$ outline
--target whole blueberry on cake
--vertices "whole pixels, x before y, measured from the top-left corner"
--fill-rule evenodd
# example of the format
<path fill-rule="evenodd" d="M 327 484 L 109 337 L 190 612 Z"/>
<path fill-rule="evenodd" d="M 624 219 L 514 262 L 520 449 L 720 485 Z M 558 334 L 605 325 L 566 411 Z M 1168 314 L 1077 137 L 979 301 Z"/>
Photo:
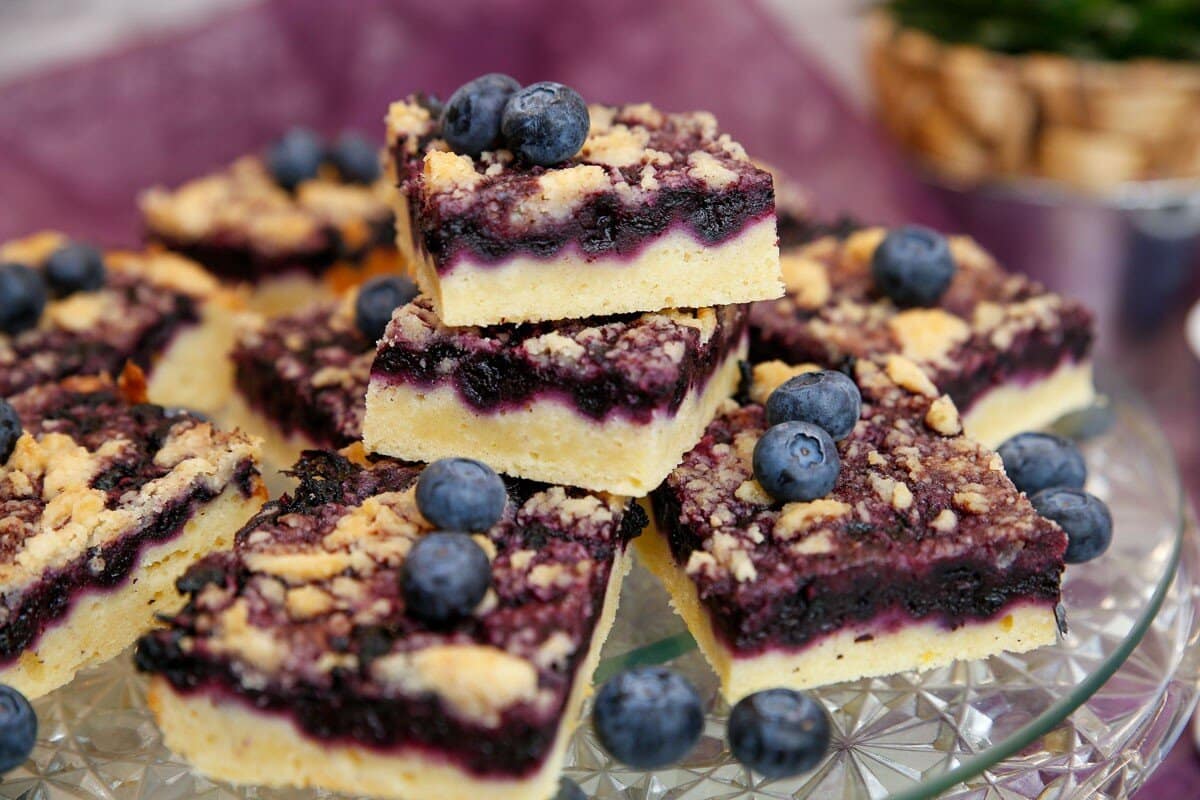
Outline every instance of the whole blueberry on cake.
<path fill-rule="evenodd" d="M 857 361 L 852 377 L 861 394 L 862 413 L 852 432 L 836 444 L 840 467 L 823 495 L 796 498 L 772 477 L 785 466 L 801 483 L 827 467 L 811 450 L 778 451 L 764 468 L 758 450 L 774 430 L 798 423 L 769 424 L 762 402 L 796 370 L 773 364 L 757 366 L 747 403 L 727 403 L 685 460 L 652 495 L 658 534 L 638 539 L 639 555 L 669 590 L 676 607 L 721 680 L 723 693 L 732 701 L 772 686 L 796 689 L 943 665 L 957 659 L 980 659 L 1001 651 L 1021 652 L 1054 642 L 1067 537 L 1057 524 L 1042 517 L 1007 477 L 1000 457 L 965 436 L 954 404 L 911 359 L 895 355 Z"/>
<path fill-rule="evenodd" d="M 397 181 L 397 242 L 437 313 L 448 326 L 576 318 L 675 307 L 702 307 L 773 298 L 781 295 L 772 176 L 754 164 L 709 113 L 670 114 L 647 105 L 589 106 L 572 88 L 549 81 L 521 87 L 508 76 L 489 75 L 461 87 L 438 114 L 417 96 L 392 104 L 387 119 L 390 164 Z"/>
<path fill-rule="evenodd" d="M 736 391 L 745 350 L 746 307 L 737 306 L 618 315 L 577 320 L 475 327 L 448 327 L 437 317 L 430 299 L 423 295 L 397 311 L 379 344 L 370 377 L 363 432 L 367 450 L 409 460 L 428 461 L 458 455 L 484 460 L 499 471 L 527 478 L 641 496 L 658 484 L 698 438 L 719 404 Z"/>
<path fill-rule="evenodd" d="M 166 627 L 141 639 L 136 663 L 152 675 L 150 702 L 168 745 L 204 773 L 239 783 L 320 787 L 349 794 L 421 800 L 470 800 L 481 797 L 541 800 L 554 796 L 567 743 L 615 612 L 622 578 L 628 566 L 626 543 L 646 522 L 640 507 L 623 497 L 507 479 L 503 506 L 487 528 L 476 532 L 437 530 L 421 509 L 439 507 L 456 489 L 441 480 L 433 490 L 417 491 L 422 468 L 382 457 L 365 462 L 357 454 L 307 451 L 293 469 L 300 483 L 295 492 L 271 503 L 237 534 L 233 550 L 203 561 L 179 582 L 189 601 Z"/>
<path fill-rule="evenodd" d="M 69 681 L 77 670 L 114 657 L 155 624 L 156 614 L 173 612 L 181 604 L 171 590 L 172 583 L 197 559 L 231 543 L 233 533 L 260 507 L 265 495 L 258 473 L 256 444 L 242 433 L 223 433 L 193 414 L 142 402 L 105 377 L 75 377 L 37 386 L 0 403 L 0 453 L 7 453 L 0 467 L 0 504 L 5 509 L 0 540 L 0 680 L 35 698 Z"/>
<path fill-rule="evenodd" d="M 8 397 L 33 386 L 74 375 L 119 375 L 128 361 L 138 365 L 147 375 L 149 399 L 170 406 L 183 406 L 203 412 L 214 412 L 228 399 L 233 373 L 227 359 L 238 303 L 195 263 L 165 252 L 104 252 L 56 233 L 44 232 L 0 245 L 0 397 Z"/>
<path fill-rule="evenodd" d="M 993 448 L 1016 433 L 1045 426 L 1064 414 L 1089 405 L 1094 397 L 1090 353 L 1093 339 L 1091 314 L 1080 304 L 1050 292 L 1028 278 L 1006 272 L 969 238 L 944 236 L 920 227 L 847 229 L 843 224 L 830 227 L 808 226 L 807 241 L 785 247 L 781 258 L 787 293 L 782 299 L 754 304 L 751 314 L 751 356 L 757 361 L 812 362 L 838 369 L 858 359 L 897 353 L 919 364 L 960 409 L 968 433 Z"/>
<path fill-rule="evenodd" d="M 327 297 L 374 274 L 401 271 L 394 247 L 391 201 L 392 187 L 382 172 L 378 147 L 357 134 L 347 133 L 327 142 L 308 130 L 299 128 L 287 132 L 258 155 L 245 155 L 223 169 L 189 181 L 173 189 L 155 187 L 142 194 L 140 204 L 147 239 L 196 260 L 224 281 L 251 286 L 251 305 L 268 314 L 283 313 Z"/>

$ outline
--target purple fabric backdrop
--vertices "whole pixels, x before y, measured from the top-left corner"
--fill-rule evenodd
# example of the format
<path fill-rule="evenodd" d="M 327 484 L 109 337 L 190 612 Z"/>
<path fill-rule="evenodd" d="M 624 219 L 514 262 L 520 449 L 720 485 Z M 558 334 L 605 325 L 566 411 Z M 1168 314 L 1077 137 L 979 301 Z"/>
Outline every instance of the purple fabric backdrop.
<path fill-rule="evenodd" d="M 455 3 L 360 0 L 330 13 L 324 0 L 283 0 L 236 13 L 194 32 L 27 79 L 0 90 L 0 237 L 47 225 L 110 242 L 131 241 L 138 231 L 132 202 L 138 190 L 156 182 L 174 183 L 264 144 L 288 125 L 302 122 L 327 132 L 355 126 L 381 137 L 386 103 L 418 88 L 444 94 L 483 71 L 507 71 L 524 81 L 553 78 L 575 85 L 590 99 L 648 100 L 673 109 L 710 108 L 753 153 L 776 164 L 808 185 L 830 210 L 851 209 L 869 219 L 945 221 L 873 129 L 854 115 L 810 60 L 788 45 L 774 25 L 750 4 L 736 7 L 720 0 L 655 4 L 634 0 L 574 3 L 568 19 L 556 1 L 476 0 Z"/>
<path fill-rule="evenodd" d="M 157 182 L 173 184 L 263 145 L 291 124 L 304 123 L 329 133 L 351 126 L 382 136 L 381 121 L 387 102 L 419 88 L 442 94 L 483 71 L 507 71 L 525 82 L 549 78 L 571 83 L 592 100 L 650 101 L 670 109 L 708 108 L 756 156 L 766 159 L 810 189 L 824 212 L 850 211 L 869 221 L 913 220 L 950 228 L 947 202 L 918 183 L 875 129 L 839 96 L 813 59 L 800 52 L 754 4 L 709 0 L 649 3 L 644 0 L 587 0 L 570 4 L 569 15 L 558 0 L 468 0 L 456 2 L 362 0 L 334 5 L 322 0 L 278 0 L 225 16 L 207 26 L 0 87 L 0 239 L 50 226 L 107 244 L 131 244 L 139 237 L 134 198 L 140 189 Z M 1195 480 L 1198 449 L 1191 414 L 1198 390 L 1194 367 L 1159 369 L 1164 359 L 1191 361 L 1174 339 L 1169 349 L 1144 346 L 1154 357 L 1132 359 L 1134 375 L 1169 374 L 1172 379 L 1155 383 L 1182 446 L 1185 471 Z M 1200 796 L 1200 765 L 1187 743 L 1181 743 L 1143 797 Z"/>

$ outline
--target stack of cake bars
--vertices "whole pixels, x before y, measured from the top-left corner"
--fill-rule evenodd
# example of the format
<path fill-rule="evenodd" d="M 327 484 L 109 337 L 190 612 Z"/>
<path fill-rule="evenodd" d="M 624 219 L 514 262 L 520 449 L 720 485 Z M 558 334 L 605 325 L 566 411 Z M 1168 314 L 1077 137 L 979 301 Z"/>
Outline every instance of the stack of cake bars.
<path fill-rule="evenodd" d="M 395 311 L 375 353 L 358 358 L 355 343 L 331 333 L 354 326 L 345 304 L 265 322 L 235 352 L 240 377 L 254 355 L 265 396 L 290 394 L 266 367 L 273 359 L 310 384 L 314 369 L 352 377 L 329 384 L 346 409 L 364 386 L 353 363 L 370 364 L 361 447 L 303 454 L 292 470 L 300 484 L 239 532 L 234 548 L 197 566 L 181 584 L 190 598 L 168 628 L 144 638 L 138 664 L 154 676 L 151 699 L 168 744 L 209 774 L 245 783 L 321 786 L 344 791 L 407 798 L 545 798 L 551 796 L 632 558 L 627 546 L 647 520 L 637 500 L 664 481 L 738 387 L 748 348 L 748 302 L 782 296 L 772 181 L 706 114 L 667 115 L 647 106 L 591 109 L 592 130 L 579 156 L 555 168 L 529 167 L 497 152 L 476 159 L 448 152 L 429 109 L 414 99 L 394 104 L 388 116 L 390 171 L 398 186 L 398 245 L 422 293 Z M 413 502 L 419 464 L 449 457 L 476 458 L 504 474 L 509 497 L 502 520 L 476 537 L 492 563 L 492 589 L 471 615 L 447 627 L 428 626 L 406 613 L 398 578 L 411 542 L 431 529 Z"/>
<path fill-rule="evenodd" d="M 720 135 L 711 114 L 670 115 L 646 106 L 591 109 L 591 130 L 577 161 L 555 168 L 529 168 L 493 152 L 474 160 L 439 147 L 433 117 L 417 102 L 394 103 L 388 117 L 389 147 L 401 190 L 397 216 L 398 246 L 414 270 L 425 297 L 397 312 L 379 347 L 368 390 L 364 442 L 368 450 L 424 462 L 453 455 L 473 456 L 510 475 L 642 497 L 661 482 L 699 438 L 719 404 L 734 393 L 747 347 L 747 303 L 782 295 L 772 182 L 727 135 Z"/>

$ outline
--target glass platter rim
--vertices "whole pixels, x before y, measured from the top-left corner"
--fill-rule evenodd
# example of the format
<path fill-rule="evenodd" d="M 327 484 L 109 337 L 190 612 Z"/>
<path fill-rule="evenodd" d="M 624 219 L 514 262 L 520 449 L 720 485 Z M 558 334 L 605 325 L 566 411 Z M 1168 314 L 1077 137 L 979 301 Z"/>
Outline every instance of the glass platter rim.
<path fill-rule="evenodd" d="M 1165 567 L 1145 607 L 1121 642 L 1101 665 L 1079 682 L 1077 686 L 1038 715 L 982 752 L 965 759 L 956 766 L 917 785 L 888 795 L 888 800 L 929 800 L 979 775 L 1021 751 L 1055 729 L 1090 699 L 1117 673 L 1144 638 L 1158 614 L 1178 574 L 1185 538 L 1189 533 L 1187 495 L 1179 465 L 1165 432 L 1144 397 L 1113 364 L 1098 358 L 1095 362 L 1098 404 L 1110 410 L 1127 408 L 1138 427 L 1152 435 L 1146 447 L 1159 451 L 1169 465 L 1174 503 L 1163 502 L 1173 510 L 1174 525 Z M 694 650 L 696 645 L 689 633 L 683 632 L 602 660 L 593 677 L 594 685 L 599 686 L 607 677 L 628 666 L 664 663 Z"/>

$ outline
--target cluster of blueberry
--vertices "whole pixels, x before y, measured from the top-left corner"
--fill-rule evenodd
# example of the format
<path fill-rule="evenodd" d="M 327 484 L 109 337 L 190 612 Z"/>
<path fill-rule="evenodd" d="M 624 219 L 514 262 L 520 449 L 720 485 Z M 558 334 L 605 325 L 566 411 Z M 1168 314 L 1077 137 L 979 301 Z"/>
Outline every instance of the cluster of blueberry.
<path fill-rule="evenodd" d="M 661 768 L 682 759 L 698 742 L 705 723 L 701 698 L 692 684 L 681 674 L 659 666 L 629 669 L 606 682 L 597 695 L 593 712 L 593 724 L 603 746 L 619 761 L 639 769 Z M 731 711 L 726 728 L 730 751 L 738 760 L 765 777 L 774 779 L 797 775 L 817 766 L 830 744 L 830 722 L 824 707 L 809 695 L 786 689 L 770 689 L 749 695 L 738 702 Z"/>
<path fill-rule="evenodd" d="M 317 134 L 305 128 L 294 128 L 269 147 L 266 156 L 266 165 L 275 181 L 284 189 L 292 191 L 302 182 L 316 178 L 322 165 L 328 164 L 335 168 L 342 181 L 349 183 L 370 184 L 379 178 L 381 171 L 378 149 L 359 134 L 343 133 L 331 146 L 327 146 Z"/>
<path fill-rule="evenodd" d="M 1111 513 L 1103 501 L 1082 489 L 1087 477 L 1086 465 L 1078 447 L 1070 440 L 1049 433 L 1027 432 L 1014 436 L 1001 445 L 998 451 L 1008 476 L 1019 491 L 1026 493 L 1038 514 L 1057 523 L 1069 537 L 1065 558 L 1066 563 L 1083 563 L 1104 554 L 1111 542 L 1113 525 Z"/>
<path fill-rule="evenodd" d="M 861 413 L 861 394 L 852 380 L 840 371 L 824 370 L 795 376 L 776 389 L 768 398 L 765 409 L 769 428 L 756 445 L 752 461 L 756 479 L 771 496 L 781 502 L 807 502 L 824 496 L 833 489 L 841 466 L 836 443 L 852 433 Z M 945 238 L 936 232 L 917 226 L 908 226 L 891 231 L 874 252 L 871 269 L 877 289 L 901 307 L 934 305 L 948 288 L 957 268 Z"/>
<path fill-rule="evenodd" d="M 486 552 L 469 534 L 485 532 L 500 520 L 507 502 L 507 491 L 501 478 L 487 464 L 467 458 L 447 458 L 432 463 L 421 473 L 416 484 L 415 497 L 419 512 L 439 530 L 422 537 L 407 554 L 400 578 L 407 612 L 428 624 L 438 626 L 452 622 L 470 613 L 483 598 L 491 584 L 491 564 Z"/>
<path fill-rule="evenodd" d="M 50 296 L 61 298 L 80 291 L 92 291 L 102 287 L 107 279 L 103 256 L 99 250 L 87 244 L 69 243 L 52 253 L 41 271 L 19 263 L 0 263 L 0 331 L 9 335 L 14 335 L 37 326 Z"/>
<path fill-rule="evenodd" d="M 548 166 L 562 162 L 578 152 L 586 139 L 590 122 L 587 104 L 575 90 L 557 82 L 539 82 L 523 88 L 510 76 L 494 73 L 479 77 L 458 88 L 441 109 L 440 122 L 441 136 L 456 153 L 477 157 L 483 152 L 504 147 L 531 164 Z"/>

